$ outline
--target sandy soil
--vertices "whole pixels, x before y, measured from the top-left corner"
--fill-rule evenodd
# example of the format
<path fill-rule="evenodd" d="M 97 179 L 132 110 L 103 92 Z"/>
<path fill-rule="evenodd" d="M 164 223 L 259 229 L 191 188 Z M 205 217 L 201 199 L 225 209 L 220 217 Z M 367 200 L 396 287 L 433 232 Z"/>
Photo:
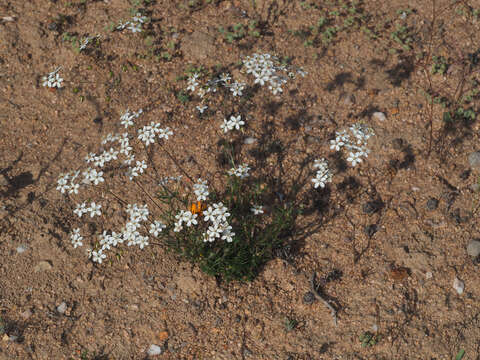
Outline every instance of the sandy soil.
<path fill-rule="evenodd" d="M 453 359 L 480 359 L 480 288 L 478 260 L 467 253 L 467 245 L 478 236 L 479 164 L 469 161 L 469 154 L 478 150 L 478 120 L 463 116 L 447 117 L 459 108 L 477 110 L 480 31 L 479 1 L 363 1 L 354 7 L 351 1 L 245 1 L 9 0 L 0 3 L 0 330 L 0 359 Z M 150 153 L 159 171 L 149 174 L 151 187 L 162 177 L 187 173 L 219 184 L 224 166 L 219 155 L 220 123 L 228 114 L 242 112 L 249 124 L 238 137 L 238 153 L 252 164 L 254 176 L 273 175 L 282 180 L 285 194 L 294 182 L 303 186 L 297 200 L 305 207 L 286 246 L 252 283 L 220 283 L 160 246 L 151 245 L 143 249 L 125 247 L 121 255 L 98 265 L 88 260 L 84 248 L 73 249 L 68 235 L 79 223 L 73 212 L 75 201 L 56 190 L 59 174 L 85 167 L 84 156 L 99 149 L 104 135 L 120 132 L 119 118 L 126 109 L 143 109 L 142 125 L 158 120 L 175 131 L 164 147 L 179 160 L 177 165 L 158 148 Z M 208 99 L 208 112 L 201 117 L 196 107 L 201 102 L 197 95 L 184 103 L 179 100 L 188 83 L 182 78 L 189 68 L 202 66 L 208 71 L 224 70 L 250 85 L 251 93 L 240 101 L 223 91 Z M 272 53 L 308 75 L 290 80 L 278 96 L 258 86 L 242 70 L 239 61 L 254 53 Z M 368 159 L 354 169 L 328 147 L 336 132 L 355 123 L 364 123 L 374 130 Z M 303 163 L 324 157 L 332 164 L 334 175 L 326 190 L 314 190 L 310 181 L 313 171 Z M 116 224 L 119 205 L 106 191 L 98 190 L 87 195 L 110 203 L 103 219 L 83 225 L 99 232 Z M 337 326 L 322 301 L 309 301 L 310 277 L 315 271 L 324 295 L 338 312 Z M 111 30 L 120 22 L 139 12 L 149 18 L 141 33 Z M 53 92 L 42 86 L 42 77 L 58 67 L 65 86 Z M 118 180 L 114 183 L 125 200 L 142 201 L 146 195 Z M 72 38 L 98 35 L 100 39 L 80 53 Z M 234 24 L 243 24 L 246 33 L 230 39 Z M 452 287 L 455 277 L 465 283 L 462 295 Z M 369 345 L 362 346 L 361 336 L 368 332 L 375 338 Z M 148 355 L 151 344 L 161 347 L 161 355 Z M 328 26 L 336 29 L 329 42 Z M 323 16 L 327 25 L 318 25 Z"/>

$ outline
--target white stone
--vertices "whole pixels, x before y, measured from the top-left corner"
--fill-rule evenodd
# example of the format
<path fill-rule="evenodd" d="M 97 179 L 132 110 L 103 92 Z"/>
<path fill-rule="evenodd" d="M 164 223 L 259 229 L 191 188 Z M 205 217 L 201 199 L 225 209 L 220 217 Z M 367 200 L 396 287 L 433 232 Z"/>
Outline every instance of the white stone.
<path fill-rule="evenodd" d="M 455 276 L 453 283 L 453 287 L 457 292 L 458 294 L 462 294 L 465 286 L 463 281 L 462 281 L 456 277 Z"/>
<path fill-rule="evenodd" d="M 244 144 L 250 145 L 251 144 L 255 143 L 256 141 L 256 139 L 252 137 L 248 137 L 244 139 Z"/>
<path fill-rule="evenodd" d="M 21 245 L 16 248 L 17 253 L 22 253 L 26 251 L 27 249 L 27 247 L 25 245 Z"/>
<path fill-rule="evenodd" d="M 162 352 L 162 348 L 160 346 L 152 344 L 149 348 L 147 352 L 149 356 L 153 356 L 160 355 Z"/>
<path fill-rule="evenodd" d="M 67 304 L 64 302 L 61 303 L 61 304 L 57 306 L 57 309 L 58 313 L 63 314 L 66 312 L 67 308 Z"/>
<path fill-rule="evenodd" d="M 382 121 L 382 122 L 386 120 L 386 117 L 384 113 L 380 112 L 374 112 L 372 115 L 374 119 L 379 120 L 377 121 Z"/>

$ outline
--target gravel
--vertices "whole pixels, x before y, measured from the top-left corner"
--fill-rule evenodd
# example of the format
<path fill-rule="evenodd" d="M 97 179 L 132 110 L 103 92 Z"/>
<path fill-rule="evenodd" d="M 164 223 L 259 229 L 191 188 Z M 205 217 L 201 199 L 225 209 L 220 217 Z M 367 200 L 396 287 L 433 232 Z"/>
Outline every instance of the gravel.
<path fill-rule="evenodd" d="M 467 254 L 470 256 L 475 258 L 476 257 L 480 255 L 480 241 L 478 240 L 471 240 L 469 244 L 467 246 Z"/>
<path fill-rule="evenodd" d="M 480 168 L 480 151 L 477 151 L 472 153 L 468 156 L 468 160 L 471 168 L 474 169 L 479 170 Z"/>
<path fill-rule="evenodd" d="M 149 356 L 153 356 L 160 355 L 162 352 L 162 348 L 160 346 L 153 344 L 149 347 L 147 353 Z"/>

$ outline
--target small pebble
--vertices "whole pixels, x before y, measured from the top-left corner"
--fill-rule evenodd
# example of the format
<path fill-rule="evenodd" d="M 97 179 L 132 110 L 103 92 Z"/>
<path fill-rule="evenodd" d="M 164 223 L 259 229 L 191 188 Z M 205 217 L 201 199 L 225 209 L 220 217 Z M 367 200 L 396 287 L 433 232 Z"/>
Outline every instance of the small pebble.
<path fill-rule="evenodd" d="M 480 255 L 480 241 L 478 240 L 472 240 L 467 246 L 467 254 L 472 257 L 475 258 Z"/>
<path fill-rule="evenodd" d="M 27 249 L 27 247 L 25 245 L 21 245 L 16 248 L 17 253 L 22 253 L 26 251 Z"/>
<path fill-rule="evenodd" d="M 61 303 L 61 304 L 57 306 L 57 312 L 61 314 L 64 314 L 66 312 L 67 308 L 67 304 L 64 302 Z"/>
<path fill-rule="evenodd" d="M 455 276 L 453 283 L 453 287 L 457 292 L 457 293 L 461 295 L 464 291 L 464 286 L 465 288 L 464 282 L 459 279 L 456 277 Z"/>
<path fill-rule="evenodd" d="M 162 352 L 162 348 L 160 346 L 152 344 L 149 348 L 147 352 L 149 356 L 153 356 L 160 355 Z"/>
<path fill-rule="evenodd" d="M 433 277 L 433 273 L 429 271 L 427 272 L 426 272 L 425 276 L 427 280 L 432 278 Z"/>
<path fill-rule="evenodd" d="M 438 203 L 439 203 L 438 199 L 434 198 L 431 198 L 427 201 L 426 206 L 428 210 L 434 210 L 438 207 Z"/>
<path fill-rule="evenodd" d="M 395 138 L 392 142 L 392 147 L 396 150 L 401 150 L 403 148 L 404 142 L 402 138 Z"/>
<path fill-rule="evenodd" d="M 468 160 L 471 168 L 478 170 L 480 169 L 480 151 L 477 151 L 472 153 L 468 156 Z"/>
<path fill-rule="evenodd" d="M 313 303 L 314 301 L 315 303 L 315 295 L 311 292 L 309 291 L 305 293 L 303 297 L 303 302 L 308 305 Z"/>
<path fill-rule="evenodd" d="M 255 143 L 257 140 L 255 138 L 251 137 L 248 137 L 244 139 L 244 144 L 249 145 Z"/>
<path fill-rule="evenodd" d="M 384 113 L 380 112 L 374 112 L 373 115 L 372 115 L 375 120 L 382 121 L 382 122 L 386 120 L 386 117 Z"/>

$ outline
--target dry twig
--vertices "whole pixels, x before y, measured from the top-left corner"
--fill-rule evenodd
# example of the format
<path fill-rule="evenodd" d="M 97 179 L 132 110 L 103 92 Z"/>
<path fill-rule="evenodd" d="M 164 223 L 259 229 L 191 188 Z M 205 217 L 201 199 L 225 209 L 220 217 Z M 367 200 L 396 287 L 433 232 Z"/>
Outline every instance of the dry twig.
<path fill-rule="evenodd" d="M 316 298 L 322 302 L 331 312 L 331 314 L 333 318 L 334 325 L 337 326 L 337 312 L 333 306 L 323 297 L 317 289 L 315 282 L 316 273 L 314 271 L 310 280 L 312 291 Z"/>

